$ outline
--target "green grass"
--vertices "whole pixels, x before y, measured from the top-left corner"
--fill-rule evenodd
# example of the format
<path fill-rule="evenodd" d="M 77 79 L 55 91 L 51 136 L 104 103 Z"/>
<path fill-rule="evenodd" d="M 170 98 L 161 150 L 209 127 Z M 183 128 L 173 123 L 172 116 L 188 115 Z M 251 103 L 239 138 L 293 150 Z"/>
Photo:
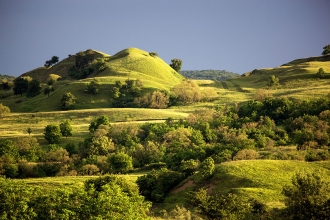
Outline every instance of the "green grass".
<path fill-rule="evenodd" d="M 282 194 L 282 190 L 283 186 L 291 184 L 291 179 L 296 172 L 311 172 L 315 170 L 321 170 L 328 181 L 330 181 L 330 161 L 307 163 L 309 162 L 295 161 L 269 160 L 250 160 L 248 161 L 240 161 L 228 162 L 217 165 L 213 177 L 204 181 L 198 173 L 188 179 L 194 180 L 195 186 L 187 188 L 187 189 L 176 194 L 168 196 L 163 204 L 158 206 L 159 209 L 169 209 L 173 208 L 175 204 L 187 205 L 187 201 L 189 200 L 188 193 L 203 187 L 207 188 L 212 185 L 214 188 L 211 194 L 215 194 L 217 193 L 224 194 L 231 192 L 243 197 L 253 198 L 265 203 L 272 208 L 284 208 L 284 197 Z M 182 185 L 189 180 L 187 179 L 180 185 Z"/>

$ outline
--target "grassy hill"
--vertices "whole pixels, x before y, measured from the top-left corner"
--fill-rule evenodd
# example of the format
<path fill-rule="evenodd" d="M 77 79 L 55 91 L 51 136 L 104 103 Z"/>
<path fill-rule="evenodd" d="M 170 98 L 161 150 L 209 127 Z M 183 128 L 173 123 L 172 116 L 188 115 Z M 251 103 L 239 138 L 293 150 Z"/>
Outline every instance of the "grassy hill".
<path fill-rule="evenodd" d="M 70 78 L 69 74 L 70 70 L 75 64 L 75 55 L 69 56 L 50 68 L 42 67 L 33 70 L 23 74 L 22 76 L 29 76 L 42 82 L 42 88 L 46 87 L 47 80 L 50 74 L 56 74 L 63 78 L 53 84 L 55 91 L 51 93 L 49 97 L 41 93 L 35 97 L 31 98 L 27 98 L 24 96 L 13 96 L 11 92 L 2 95 L 1 103 L 9 107 L 14 112 L 54 111 L 59 110 L 59 101 L 65 92 L 71 92 L 77 99 L 76 109 L 84 109 L 112 107 L 114 101 L 111 97 L 112 89 L 117 81 L 124 83 L 126 79 L 135 80 L 139 79 L 143 83 L 142 93 L 153 90 L 170 90 L 174 85 L 178 84 L 183 80 L 183 76 L 176 72 L 166 63 L 160 58 L 145 51 L 135 48 L 130 48 L 119 52 L 113 56 L 97 51 L 93 50 L 95 59 L 103 58 L 105 67 L 102 71 L 95 70 L 85 79 L 76 80 Z M 101 93 L 93 95 L 85 92 L 86 85 L 95 79 L 101 84 Z"/>
<path fill-rule="evenodd" d="M 248 160 L 246 161 L 239 161 L 227 162 L 217 165 L 213 176 L 208 179 L 201 179 L 200 175 L 197 173 L 182 182 L 177 188 L 173 189 L 169 196 L 165 199 L 164 204 L 159 204 L 159 209 L 169 209 L 174 208 L 175 205 L 188 205 L 189 198 L 188 193 L 202 188 L 206 188 L 209 194 L 226 194 L 230 192 L 242 196 L 261 201 L 271 208 L 280 208 L 284 207 L 284 197 L 282 194 L 282 188 L 286 185 L 291 185 L 291 179 L 296 172 L 311 172 L 315 170 L 320 170 L 329 181 L 330 179 L 330 161 L 308 163 L 300 161 L 266 160 Z"/>
<path fill-rule="evenodd" d="M 325 56 L 313 57 L 294 60 L 286 64 L 273 68 L 256 69 L 250 72 L 243 74 L 242 77 L 226 80 L 228 81 L 223 82 L 223 88 L 228 90 L 252 93 L 259 89 L 270 89 L 269 92 L 274 96 L 284 96 L 298 98 L 307 98 L 313 95 L 313 97 L 321 97 L 330 92 L 329 84 L 330 74 L 330 54 Z M 273 88 L 268 87 L 270 75 L 275 75 L 279 80 L 280 85 Z M 325 71 L 325 76 L 323 79 L 319 79 L 316 74 L 320 67 Z"/>

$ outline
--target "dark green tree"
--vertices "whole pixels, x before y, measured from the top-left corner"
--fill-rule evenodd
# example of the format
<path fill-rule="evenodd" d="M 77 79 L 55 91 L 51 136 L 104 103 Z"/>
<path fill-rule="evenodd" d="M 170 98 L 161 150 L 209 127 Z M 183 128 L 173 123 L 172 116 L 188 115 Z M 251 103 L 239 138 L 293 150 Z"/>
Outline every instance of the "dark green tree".
<path fill-rule="evenodd" d="M 50 86 L 46 86 L 48 87 L 45 87 L 44 91 L 44 95 L 48 95 L 49 98 L 50 93 L 54 91 L 55 90 L 54 87 Z"/>
<path fill-rule="evenodd" d="M 45 131 L 44 136 L 45 139 L 51 144 L 57 144 L 59 143 L 61 138 L 61 134 L 59 126 L 55 125 L 47 125 L 44 130 Z"/>
<path fill-rule="evenodd" d="M 203 162 L 202 162 L 200 166 L 200 171 L 203 178 L 208 177 L 212 175 L 214 171 L 215 168 L 214 161 L 211 157 L 206 158 Z"/>
<path fill-rule="evenodd" d="M 97 128 L 101 125 L 108 125 L 110 124 L 110 120 L 109 119 L 106 115 L 101 115 L 103 116 L 98 117 L 96 120 L 91 123 L 89 127 L 89 131 L 92 133 L 94 133 Z"/>
<path fill-rule="evenodd" d="M 324 45 L 322 55 L 326 55 L 330 54 L 330 44 L 329 44 L 325 46 Z"/>
<path fill-rule="evenodd" d="M 54 65 L 59 61 L 59 57 L 55 56 L 54 55 L 51 59 L 46 61 L 44 65 L 46 68 L 47 68 Z"/>
<path fill-rule="evenodd" d="M 64 93 L 60 101 L 62 111 L 63 110 L 75 109 L 74 108 L 75 104 L 75 100 L 76 100 L 75 96 L 69 92 L 65 92 L 67 93 Z"/>
<path fill-rule="evenodd" d="M 28 87 L 26 95 L 28 97 L 32 97 L 36 96 L 40 93 L 41 89 L 40 82 L 38 80 L 34 79 L 28 83 Z"/>
<path fill-rule="evenodd" d="M 181 69 L 182 65 L 182 60 L 175 58 L 171 60 L 171 64 L 170 65 L 175 71 L 179 73 Z"/>
<path fill-rule="evenodd" d="M 72 136 L 72 130 L 71 121 L 69 120 L 67 120 L 65 121 L 61 123 L 60 123 L 59 127 L 60 125 L 60 130 L 63 137 L 64 135 L 67 139 L 68 136 Z"/>
<path fill-rule="evenodd" d="M 21 96 L 25 93 L 27 92 L 28 88 L 29 81 L 25 78 L 21 77 L 19 77 L 14 80 L 14 86 L 13 91 L 14 89 L 14 95 L 21 95 Z"/>

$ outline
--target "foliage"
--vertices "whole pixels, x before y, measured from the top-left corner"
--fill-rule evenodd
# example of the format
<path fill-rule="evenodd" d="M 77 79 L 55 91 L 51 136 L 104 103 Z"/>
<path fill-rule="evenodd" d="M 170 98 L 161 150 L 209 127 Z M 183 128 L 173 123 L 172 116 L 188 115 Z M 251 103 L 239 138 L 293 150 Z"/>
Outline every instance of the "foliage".
<path fill-rule="evenodd" d="M 10 110 L 9 107 L 5 106 L 1 103 L 0 104 L 0 119 L 3 119 L 6 115 L 10 114 Z"/>
<path fill-rule="evenodd" d="M 97 80 L 95 80 L 91 81 L 86 87 L 85 90 L 87 93 L 96 94 L 100 93 L 101 85 Z"/>
<path fill-rule="evenodd" d="M 207 219 L 251 219 L 252 215 L 252 209 L 250 203 L 245 199 L 240 198 L 234 194 L 220 195 L 209 196 L 206 190 L 203 188 L 196 192 L 191 194 L 191 202 L 198 210 L 202 215 L 207 217 Z"/>
<path fill-rule="evenodd" d="M 170 99 L 169 95 L 164 92 L 159 91 L 155 91 L 151 93 L 148 93 L 142 97 L 135 98 L 134 101 L 139 107 L 161 109 L 167 108 L 169 104 L 170 100 Z"/>
<path fill-rule="evenodd" d="M 154 170 L 150 172 L 146 175 L 138 177 L 137 182 L 137 183 L 139 187 L 140 194 L 142 195 L 148 200 L 156 202 L 162 202 L 164 199 L 167 193 L 174 187 L 183 180 L 183 175 L 178 172 L 174 171 L 166 170 L 168 169 L 164 168 L 160 170 Z"/>
<path fill-rule="evenodd" d="M 108 125 L 110 124 L 110 120 L 109 119 L 106 115 L 103 115 L 99 117 L 94 121 L 92 122 L 91 123 L 89 127 L 89 130 L 92 134 L 93 133 L 97 130 L 100 125 Z"/>
<path fill-rule="evenodd" d="M 112 154 L 108 157 L 108 161 L 110 166 L 110 169 L 112 173 L 128 173 L 133 167 L 132 161 L 132 157 L 124 153 L 115 153 L 117 154 Z"/>
<path fill-rule="evenodd" d="M 13 91 L 14 89 L 14 95 L 21 95 L 21 96 L 25 93 L 26 93 L 28 89 L 28 85 L 29 83 L 28 79 L 27 79 L 23 77 L 19 77 L 14 80 L 14 86 Z"/>
<path fill-rule="evenodd" d="M 214 161 L 211 157 L 209 157 L 205 159 L 201 164 L 199 169 L 202 177 L 204 178 L 209 177 L 213 174 L 215 168 Z"/>
<path fill-rule="evenodd" d="M 202 98 L 201 92 L 199 86 L 193 81 L 189 80 L 185 80 L 181 83 L 173 87 L 172 91 L 176 94 L 178 98 L 177 98 L 179 102 L 186 104 L 197 102 L 201 100 Z"/>
<path fill-rule="evenodd" d="M 34 79 L 32 80 L 28 83 L 28 88 L 26 94 L 27 97 L 32 97 L 36 96 L 40 93 L 41 89 L 40 82 L 38 80 Z"/>
<path fill-rule="evenodd" d="M 65 92 L 67 93 L 64 93 L 60 101 L 60 105 L 62 110 L 66 110 L 73 109 L 75 106 L 75 101 L 76 99 L 74 95 L 69 92 Z"/>
<path fill-rule="evenodd" d="M 321 79 L 325 77 L 325 73 L 323 68 L 319 68 L 318 72 L 317 73 L 317 77 Z"/>
<path fill-rule="evenodd" d="M 50 124 L 52 125 L 47 125 L 45 128 L 44 138 L 51 144 L 55 144 L 59 143 L 61 139 L 61 135 L 59 126 L 55 125 L 54 125 Z"/>
<path fill-rule="evenodd" d="M 285 186 L 283 189 L 283 193 L 286 197 L 287 213 L 292 219 L 329 219 L 330 215 L 330 191 L 329 182 L 326 182 L 322 176 L 322 173 L 315 171 L 312 173 L 296 173 L 292 179 L 292 186 Z"/>
<path fill-rule="evenodd" d="M 182 60 L 175 58 L 171 60 L 171 64 L 170 65 L 175 71 L 179 73 L 181 69 L 182 65 Z"/>
<path fill-rule="evenodd" d="M 330 54 L 330 44 L 329 44 L 325 46 L 324 45 L 322 55 L 326 55 Z"/>
<path fill-rule="evenodd" d="M 49 98 L 50 93 L 54 91 L 55 91 L 54 87 L 50 86 L 48 86 L 44 88 L 44 95 L 48 95 Z"/>
<path fill-rule="evenodd" d="M 54 65 L 59 61 L 59 57 L 55 56 L 54 55 L 51 59 L 46 61 L 44 65 L 46 68 L 50 67 Z"/>
<path fill-rule="evenodd" d="M 70 120 L 67 120 L 63 122 L 59 125 L 62 136 L 65 136 L 67 138 L 68 136 L 72 136 L 72 128 Z"/>
<path fill-rule="evenodd" d="M 279 85 L 279 78 L 274 75 L 271 75 L 270 78 L 269 86 L 271 87 L 275 87 Z"/>

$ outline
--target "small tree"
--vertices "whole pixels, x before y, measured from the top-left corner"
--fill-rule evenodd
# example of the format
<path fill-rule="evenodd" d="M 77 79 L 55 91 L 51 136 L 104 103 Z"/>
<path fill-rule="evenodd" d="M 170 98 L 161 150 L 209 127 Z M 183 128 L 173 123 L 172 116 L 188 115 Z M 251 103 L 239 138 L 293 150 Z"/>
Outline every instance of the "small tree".
<path fill-rule="evenodd" d="M 70 120 L 67 120 L 61 123 L 60 124 L 60 130 L 63 137 L 64 135 L 67 139 L 68 136 L 72 136 L 72 128 Z"/>
<path fill-rule="evenodd" d="M 32 129 L 30 128 L 31 127 L 27 128 L 27 131 L 29 135 L 32 133 Z"/>
<path fill-rule="evenodd" d="M 61 135 L 59 126 L 55 125 L 47 125 L 45 128 L 44 138 L 51 144 L 57 144 L 59 143 L 61 138 L 60 137 Z"/>
<path fill-rule="evenodd" d="M 200 171 L 203 178 L 208 177 L 212 175 L 214 171 L 215 168 L 214 161 L 211 157 L 209 157 L 205 159 L 202 163 L 200 167 Z"/>
<path fill-rule="evenodd" d="M 279 77 L 278 79 L 275 75 L 271 75 L 270 77 L 270 81 L 269 86 L 271 87 L 280 85 L 279 84 Z"/>
<path fill-rule="evenodd" d="M 182 65 L 182 60 L 175 58 L 171 60 L 171 64 L 170 65 L 176 72 L 180 72 Z"/>
<path fill-rule="evenodd" d="M 61 109 L 66 110 L 73 109 L 75 104 L 75 99 L 76 99 L 74 95 L 69 92 L 67 92 L 63 94 L 63 96 L 60 101 L 61 107 Z"/>
<path fill-rule="evenodd" d="M 329 44 L 325 46 L 324 45 L 322 55 L 326 55 L 330 54 L 330 44 Z"/>
<path fill-rule="evenodd" d="M 59 61 L 59 57 L 55 56 L 54 55 L 51 59 L 46 61 L 44 65 L 46 68 L 47 68 L 54 65 L 55 64 Z"/>
<path fill-rule="evenodd" d="M 101 85 L 97 80 L 94 80 L 92 81 L 86 86 L 85 91 L 88 93 L 96 94 L 100 93 Z"/>
<path fill-rule="evenodd" d="M 50 93 L 54 91 L 55 90 L 54 87 L 50 86 L 46 86 L 48 87 L 45 87 L 44 91 L 44 95 L 48 95 L 49 98 Z"/>
<path fill-rule="evenodd" d="M 320 79 L 325 77 L 325 73 L 323 69 L 324 68 L 319 68 L 318 72 L 317 73 L 318 78 L 320 78 Z"/>
<path fill-rule="evenodd" d="M 10 111 L 9 107 L 2 105 L 2 103 L 0 103 L 0 119 L 1 119 L 5 118 L 3 117 L 9 114 L 10 112 Z"/>

